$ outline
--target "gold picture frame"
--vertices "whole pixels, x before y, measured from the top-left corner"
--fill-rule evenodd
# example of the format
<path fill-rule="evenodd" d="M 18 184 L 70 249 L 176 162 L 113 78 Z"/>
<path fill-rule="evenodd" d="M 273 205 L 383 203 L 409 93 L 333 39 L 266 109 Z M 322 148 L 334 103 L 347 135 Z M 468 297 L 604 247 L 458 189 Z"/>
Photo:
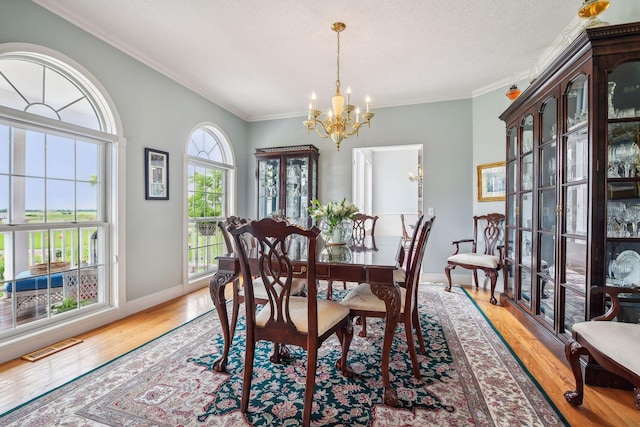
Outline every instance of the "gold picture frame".
<path fill-rule="evenodd" d="M 506 192 L 506 162 L 502 161 L 503 162 L 498 162 L 483 164 L 477 166 L 477 182 L 478 202 L 504 201 Z"/>

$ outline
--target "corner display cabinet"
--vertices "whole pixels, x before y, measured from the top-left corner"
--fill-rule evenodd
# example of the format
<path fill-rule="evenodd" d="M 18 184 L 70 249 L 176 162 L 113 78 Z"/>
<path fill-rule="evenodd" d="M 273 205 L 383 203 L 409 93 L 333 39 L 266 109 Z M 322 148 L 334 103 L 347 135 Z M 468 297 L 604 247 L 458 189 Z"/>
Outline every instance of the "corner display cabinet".
<path fill-rule="evenodd" d="M 640 22 L 586 29 L 510 106 L 500 117 L 506 124 L 506 156 L 507 164 L 505 289 L 500 301 L 539 337 L 558 357 L 564 360 L 564 344 L 571 335 L 572 325 L 604 313 L 609 304 L 608 296 L 589 293 L 590 287 L 607 285 L 640 286 Z M 640 301 L 627 294 L 617 321 L 639 323 Z"/>
<path fill-rule="evenodd" d="M 317 197 L 318 175 L 318 164 L 319 150 L 312 145 L 273 147 L 256 149 L 255 155 L 257 162 L 256 176 L 257 188 L 257 219 L 268 217 L 286 217 L 293 223 L 308 227 L 312 226 L 308 208 L 311 200 Z"/>

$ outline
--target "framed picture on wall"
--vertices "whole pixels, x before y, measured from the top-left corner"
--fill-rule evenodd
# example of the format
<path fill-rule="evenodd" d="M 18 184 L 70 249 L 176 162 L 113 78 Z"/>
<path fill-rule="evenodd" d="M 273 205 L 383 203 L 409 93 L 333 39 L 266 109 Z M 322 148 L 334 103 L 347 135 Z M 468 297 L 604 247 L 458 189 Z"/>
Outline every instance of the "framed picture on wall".
<path fill-rule="evenodd" d="M 169 200 L 169 165 L 168 160 L 169 156 L 168 152 L 161 151 L 149 148 L 145 148 L 145 200 Z"/>
<path fill-rule="evenodd" d="M 495 201 L 505 201 L 506 185 L 506 162 L 496 162 L 492 163 L 482 164 L 477 166 L 477 178 L 478 200 L 480 202 Z"/>

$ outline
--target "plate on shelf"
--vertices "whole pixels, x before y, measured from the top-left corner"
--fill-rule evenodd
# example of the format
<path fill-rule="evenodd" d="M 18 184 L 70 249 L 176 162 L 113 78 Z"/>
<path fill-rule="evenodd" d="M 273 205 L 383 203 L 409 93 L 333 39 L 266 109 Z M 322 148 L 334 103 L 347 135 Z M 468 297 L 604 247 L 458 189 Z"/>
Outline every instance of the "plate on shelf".
<path fill-rule="evenodd" d="M 632 266 L 631 273 L 623 280 L 626 286 L 636 285 L 640 285 L 640 255 L 638 252 L 631 250 L 626 250 L 620 253 L 616 259 L 616 261 L 626 260 L 630 262 Z M 610 277 L 615 277 L 615 274 L 611 274 L 611 271 L 610 272 Z M 608 267 L 611 270 L 611 266 Z"/>

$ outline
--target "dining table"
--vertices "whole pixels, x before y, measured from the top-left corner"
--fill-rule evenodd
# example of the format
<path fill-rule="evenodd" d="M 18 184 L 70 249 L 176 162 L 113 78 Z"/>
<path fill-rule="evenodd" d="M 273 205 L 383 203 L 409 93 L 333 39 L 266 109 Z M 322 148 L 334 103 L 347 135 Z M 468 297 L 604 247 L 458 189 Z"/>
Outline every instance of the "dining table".
<path fill-rule="evenodd" d="M 401 236 L 376 236 L 374 240 L 369 236 L 364 244 L 357 245 L 329 246 L 320 237 L 317 241 L 316 261 L 316 280 L 337 280 L 370 284 L 372 292 L 385 303 L 387 315 L 385 321 L 384 339 L 382 351 L 381 370 L 384 389 L 384 404 L 397 407 L 397 392 L 390 382 L 389 373 L 389 366 L 391 349 L 400 314 L 401 302 L 398 284 L 394 282 L 394 272 L 399 266 L 399 260 L 403 259 L 404 247 Z M 226 370 L 231 343 L 233 338 L 230 334 L 230 328 L 225 291 L 226 285 L 240 277 L 240 265 L 238 257 L 235 253 L 227 253 L 217 257 L 218 269 L 210 281 L 210 294 L 217 311 L 221 324 L 224 342 L 221 356 L 212 364 L 215 371 L 222 372 Z M 290 247 L 289 253 L 294 269 L 300 277 L 306 277 L 306 251 L 302 244 Z M 250 264 L 250 268 L 258 274 L 257 255 Z"/>

